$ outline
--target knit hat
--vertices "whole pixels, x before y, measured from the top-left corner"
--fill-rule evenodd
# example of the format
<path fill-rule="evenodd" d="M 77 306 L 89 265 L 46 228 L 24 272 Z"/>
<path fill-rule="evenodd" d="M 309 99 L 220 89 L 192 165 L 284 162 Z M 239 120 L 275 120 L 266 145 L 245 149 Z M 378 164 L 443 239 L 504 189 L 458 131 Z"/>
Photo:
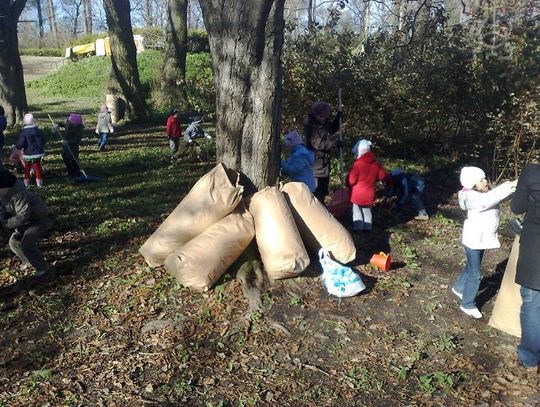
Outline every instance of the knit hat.
<path fill-rule="evenodd" d="M 100 112 L 104 113 L 107 112 L 108 112 L 108 108 L 106 104 L 103 104 L 100 108 Z"/>
<path fill-rule="evenodd" d="M 24 126 L 28 126 L 35 125 L 36 123 L 34 116 L 30 113 L 26 113 L 23 118 L 23 124 Z"/>
<path fill-rule="evenodd" d="M 330 105 L 326 102 L 322 101 L 316 101 L 312 106 L 312 111 L 313 115 L 322 117 L 327 118 L 329 117 L 331 113 L 331 109 Z"/>
<path fill-rule="evenodd" d="M 460 180 L 461 184 L 464 188 L 471 189 L 475 186 L 475 184 L 485 178 L 485 173 L 481 168 L 475 167 L 469 166 L 471 167 L 462 167 L 460 174 Z"/>
<path fill-rule="evenodd" d="M 352 149 L 352 153 L 354 157 L 359 158 L 363 155 L 371 150 L 371 148 L 372 142 L 368 140 L 362 139 L 356 143 Z"/>
<path fill-rule="evenodd" d="M 179 112 L 178 109 L 171 109 L 170 114 L 172 116 Z"/>
<path fill-rule="evenodd" d="M 286 147 L 291 148 L 295 147 L 303 143 L 302 137 L 299 134 L 296 129 L 293 130 L 285 135 L 284 142 Z"/>
<path fill-rule="evenodd" d="M 14 185 L 17 180 L 17 179 L 11 172 L 6 169 L 2 169 L 1 171 L 0 169 L 0 188 L 10 188 Z"/>
<path fill-rule="evenodd" d="M 203 118 L 201 117 L 203 116 L 194 116 L 192 120 L 192 122 L 196 124 L 201 123 Z"/>
<path fill-rule="evenodd" d="M 80 114 L 76 113 L 71 113 L 68 117 L 68 119 L 67 119 L 70 123 L 74 125 L 78 125 L 82 124 L 82 117 Z"/>

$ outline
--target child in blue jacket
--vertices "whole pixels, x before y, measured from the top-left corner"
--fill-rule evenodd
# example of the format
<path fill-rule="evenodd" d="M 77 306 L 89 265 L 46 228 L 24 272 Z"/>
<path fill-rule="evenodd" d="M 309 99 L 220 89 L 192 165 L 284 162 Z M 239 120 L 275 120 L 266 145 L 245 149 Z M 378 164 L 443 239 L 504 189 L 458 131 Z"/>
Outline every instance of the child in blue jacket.
<path fill-rule="evenodd" d="M 305 183 L 311 192 L 315 192 L 315 181 L 312 168 L 315 158 L 314 152 L 306 148 L 301 137 L 295 129 L 286 135 L 284 140 L 285 146 L 292 152 L 287 159 L 281 161 L 281 170 L 282 174 L 290 177 L 292 181 L 301 182 Z"/>

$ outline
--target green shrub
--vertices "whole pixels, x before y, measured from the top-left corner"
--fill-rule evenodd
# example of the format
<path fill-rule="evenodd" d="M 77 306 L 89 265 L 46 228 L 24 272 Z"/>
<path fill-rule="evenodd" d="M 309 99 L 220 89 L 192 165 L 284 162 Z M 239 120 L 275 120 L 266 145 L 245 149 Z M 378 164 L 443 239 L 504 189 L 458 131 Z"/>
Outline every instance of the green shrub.
<path fill-rule="evenodd" d="M 31 56 L 44 56 L 59 57 L 63 57 L 64 55 L 64 51 L 63 49 L 55 48 L 27 48 L 25 49 L 20 49 L 20 55 Z"/>
<path fill-rule="evenodd" d="M 104 38 L 108 36 L 108 32 L 101 32 L 99 33 L 85 34 L 75 39 L 68 45 L 65 47 L 74 47 L 72 46 L 82 45 L 95 42 L 98 39 Z"/>
<path fill-rule="evenodd" d="M 215 98 L 214 77 L 211 56 L 207 53 L 196 53 L 194 54 L 188 54 L 186 65 L 186 89 L 189 103 L 195 111 L 206 112 L 211 112 L 215 111 Z"/>
<path fill-rule="evenodd" d="M 133 27 L 133 33 L 140 35 L 144 37 L 144 41 L 145 49 L 163 49 L 165 42 L 165 38 L 163 29 L 156 27 Z"/>
<path fill-rule="evenodd" d="M 188 53 L 208 53 L 210 50 L 209 44 L 208 35 L 205 31 L 199 30 L 188 30 Z"/>

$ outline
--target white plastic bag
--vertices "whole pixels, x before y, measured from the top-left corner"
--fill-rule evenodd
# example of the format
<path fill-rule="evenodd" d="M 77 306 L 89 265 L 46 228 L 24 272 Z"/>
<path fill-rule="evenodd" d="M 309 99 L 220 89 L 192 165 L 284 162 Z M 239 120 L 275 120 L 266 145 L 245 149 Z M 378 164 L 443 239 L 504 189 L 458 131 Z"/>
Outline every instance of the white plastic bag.
<path fill-rule="evenodd" d="M 319 258 L 323 271 L 322 278 L 328 293 L 340 297 L 349 297 L 354 296 L 363 291 L 366 287 L 359 275 L 355 273 L 352 269 L 337 262 L 331 258 L 328 252 L 323 247 L 319 251 Z"/>

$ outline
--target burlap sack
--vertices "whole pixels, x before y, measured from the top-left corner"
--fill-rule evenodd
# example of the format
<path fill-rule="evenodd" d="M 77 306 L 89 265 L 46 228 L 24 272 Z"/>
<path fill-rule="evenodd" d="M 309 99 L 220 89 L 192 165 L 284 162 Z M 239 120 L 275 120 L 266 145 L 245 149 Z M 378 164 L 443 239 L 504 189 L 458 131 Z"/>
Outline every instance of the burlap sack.
<path fill-rule="evenodd" d="M 491 317 L 489 321 L 489 325 L 504 332 L 517 337 L 521 337 L 520 312 L 522 301 L 520 290 L 520 286 L 515 281 L 516 269 L 519 252 L 519 236 L 516 235 L 507 264 L 499 292 L 497 296 Z"/>
<path fill-rule="evenodd" d="M 163 265 L 165 258 L 175 250 L 181 247 L 190 240 L 204 231 L 216 222 L 233 211 L 241 199 L 243 187 L 238 184 L 238 173 L 227 169 L 223 164 L 219 164 L 197 181 L 190 191 L 175 209 L 142 246 L 139 251 L 151 267 Z"/>
<path fill-rule="evenodd" d="M 165 265 L 168 272 L 175 277 L 183 285 L 201 291 L 205 291 L 212 287 L 215 283 L 226 271 L 230 266 L 242 253 L 253 239 L 255 235 L 254 225 L 252 216 L 245 208 L 242 203 L 234 212 L 226 216 L 202 233 L 191 240 L 166 258 Z"/>
<path fill-rule="evenodd" d="M 334 259 L 341 263 L 347 263 L 353 261 L 356 257 L 356 248 L 352 236 L 313 195 L 304 183 L 298 182 L 291 182 L 284 185 L 282 189 L 288 202 L 300 233 L 307 248 L 313 255 L 317 254 L 321 247 L 330 252 Z"/>
<path fill-rule="evenodd" d="M 256 240 L 265 269 L 270 279 L 280 279 L 298 276 L 309 265 L 310 260 L 284 196 L 276 187 L 267 187 L 252 196 L 249 205 L 249 210 L 254 217 Z"/>

